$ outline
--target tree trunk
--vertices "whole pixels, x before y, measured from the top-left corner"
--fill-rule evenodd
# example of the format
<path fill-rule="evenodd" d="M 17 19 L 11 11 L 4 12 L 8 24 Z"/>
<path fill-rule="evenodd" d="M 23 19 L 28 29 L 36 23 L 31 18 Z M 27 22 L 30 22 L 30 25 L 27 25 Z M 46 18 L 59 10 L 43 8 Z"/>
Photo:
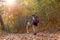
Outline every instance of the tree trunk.
<path fill-rule="evenodd" d="M 0 17 L 1 29 L 4 30 L 4 23 L 2 19 L 1 14 Z"/>

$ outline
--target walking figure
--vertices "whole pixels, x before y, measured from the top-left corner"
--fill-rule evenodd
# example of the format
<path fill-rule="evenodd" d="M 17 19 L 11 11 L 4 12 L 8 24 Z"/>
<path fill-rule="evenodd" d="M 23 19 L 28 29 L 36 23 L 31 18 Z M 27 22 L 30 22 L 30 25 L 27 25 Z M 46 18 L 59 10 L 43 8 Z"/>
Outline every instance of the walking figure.
<path fill-rule="evenodd" d="M 33 14 L 32 16 L 32 20 L 33 28 L 34 35 L 36 35 L 37 31 L 37 27 L 39 22 L 39 17 L 37 15 Z"/>
<path fill-rule="evenodd" d="M 30 22 L 28 18 L 26 20 L 26 30 L 28 34 L 29 32 L 29 30 Z"/>

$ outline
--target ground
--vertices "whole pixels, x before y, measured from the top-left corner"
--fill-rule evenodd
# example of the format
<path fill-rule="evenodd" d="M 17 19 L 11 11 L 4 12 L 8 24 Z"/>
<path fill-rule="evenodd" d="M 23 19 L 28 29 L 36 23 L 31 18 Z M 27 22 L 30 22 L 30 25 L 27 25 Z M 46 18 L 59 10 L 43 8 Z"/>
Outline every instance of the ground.
<path fill-rule="evenodd" d="M 28 33 L 22 34 L 12 34 L 0 35 L 0 40 L 60 40 L 60 34 L 58 33 L 45 33 L 39 32 L 41 33 L 37 33 L 37 35 L 33 35 L 33 33 L 32 33 L 26 34 Z"/>

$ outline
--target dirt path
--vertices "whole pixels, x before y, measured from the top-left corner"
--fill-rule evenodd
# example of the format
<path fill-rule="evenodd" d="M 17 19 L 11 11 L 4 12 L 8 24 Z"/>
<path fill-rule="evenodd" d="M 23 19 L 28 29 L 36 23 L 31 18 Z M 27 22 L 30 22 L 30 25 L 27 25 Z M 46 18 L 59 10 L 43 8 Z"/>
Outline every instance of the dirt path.
<path fill-rule="evenodd" d="M 29 34 L 9 34 L 1 36 L 0 34 L 0 40 L 60 40 L 60 34 L 56 34 L 58 33 L 54 34 L 44 33 L 38 33 L 37 35 Z"/>

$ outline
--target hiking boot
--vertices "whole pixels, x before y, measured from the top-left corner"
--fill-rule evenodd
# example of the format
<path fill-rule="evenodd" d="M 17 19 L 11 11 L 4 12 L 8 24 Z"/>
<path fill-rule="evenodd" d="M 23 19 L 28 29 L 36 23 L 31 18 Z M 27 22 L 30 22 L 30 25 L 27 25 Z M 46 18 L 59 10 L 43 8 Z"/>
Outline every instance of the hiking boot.
<path fill-rule="evenodd" d="M 34 33 L 35 36 L 37 33 Z"/>

